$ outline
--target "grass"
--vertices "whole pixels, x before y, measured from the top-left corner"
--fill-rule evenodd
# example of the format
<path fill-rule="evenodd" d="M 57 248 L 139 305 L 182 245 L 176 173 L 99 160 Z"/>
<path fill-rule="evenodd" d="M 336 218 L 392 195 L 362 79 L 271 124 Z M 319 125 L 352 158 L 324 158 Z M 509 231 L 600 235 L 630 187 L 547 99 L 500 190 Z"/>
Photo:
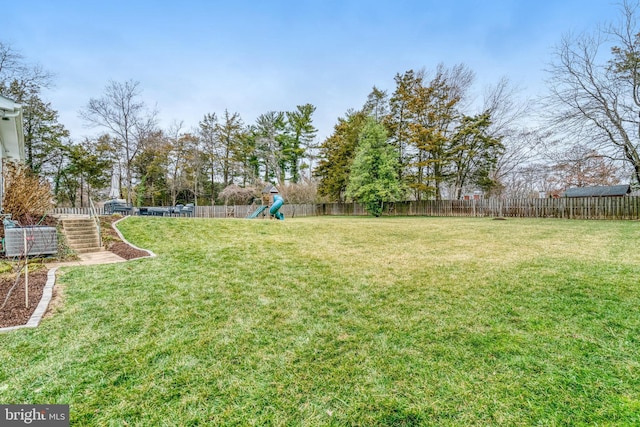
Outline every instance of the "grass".
<path fill-rule="evenodd" d="M 67 269 L 59 281 L 64 288 L 65 303 L 37 329 L 0 335 L 0 403 L 70 403 L 72 425 L 277 425 L 281 426 L 544 425 L 627 425 L 640 423 L 640 251 L 640 223 L 543 220 L 436 218 L 308 218 L 278 221 L 130 218 L 119 227 L 136 245 L 153 250 L 159 257 L 120 264 Z"/>

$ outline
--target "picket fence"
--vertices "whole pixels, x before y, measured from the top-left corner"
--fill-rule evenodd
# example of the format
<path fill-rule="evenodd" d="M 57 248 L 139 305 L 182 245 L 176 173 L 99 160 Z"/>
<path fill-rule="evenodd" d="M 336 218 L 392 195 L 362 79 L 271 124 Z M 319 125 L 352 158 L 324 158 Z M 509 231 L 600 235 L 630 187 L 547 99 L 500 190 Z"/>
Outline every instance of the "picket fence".
<path fill-rule="evenodd" d="M 541 199 L 500 199 L 421 201 L 410 201 L 389 203 L 384 206 L 384 216 L 433 216 L 456 217 L 512 217 L 535 218 L 590 219 L 622 219 L 635 220 L 640 219 L 640 196 L 628 196 L 626 197 L 609 197 Z M 322 204 L 286 204 L 280 209 L 286 218 L 332 215 L 336 216 L 364 216 L 368 215 L 365 209 L 359 203 L 326 203 Z M 196 206 L 193 217 L 201 218 L 245 218 L 255 211 L 256 205 Z M 51 213 L 62 215 L 89 215 L 89 208 L 55 208 Z M 104 214 L 104 210 L 98 207 L 98 214 Z"/>

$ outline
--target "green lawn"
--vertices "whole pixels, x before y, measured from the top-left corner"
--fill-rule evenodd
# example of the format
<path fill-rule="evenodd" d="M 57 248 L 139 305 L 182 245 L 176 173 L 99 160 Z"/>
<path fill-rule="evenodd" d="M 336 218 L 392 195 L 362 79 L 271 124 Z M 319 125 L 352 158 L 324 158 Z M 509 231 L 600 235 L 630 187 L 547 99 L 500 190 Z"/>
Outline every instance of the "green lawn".
<path fill-rule="evenodd" d="M 146 218 L 128 218 L 119 227 L 134 244 L 153 250 L 159 257 L 120 264 L 66 269 L 57 286 L 64 288 L 64 304 L 37 329 L 0 334 L 0 403 L 69 403 L 73 425 L 123 426 L 254 425 L 318 426 L 505 425 L 638 425 L 640 421 L 640 222 L 630 222 L 441 218 L 302 218 L 283 221 Z"/>

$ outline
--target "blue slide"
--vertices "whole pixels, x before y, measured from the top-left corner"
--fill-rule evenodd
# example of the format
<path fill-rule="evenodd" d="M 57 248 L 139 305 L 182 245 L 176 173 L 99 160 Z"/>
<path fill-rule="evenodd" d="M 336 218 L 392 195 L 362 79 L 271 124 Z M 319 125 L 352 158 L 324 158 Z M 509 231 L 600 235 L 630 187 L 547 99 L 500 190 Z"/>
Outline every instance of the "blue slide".
<path fill-rule="evenodd" d="M 274 202 L 269 211 L 269 213 L 279 220 L 284 220 L 284 216 L 285 215 L 280 212 L 278 212 L 284 203 L 284 202 L 283 198 L 279 195 L 274 195 Z"/>
<path fill-rule="evenodd" d="M 249 219 L 253 219 L 255 218 L 267 208 L 267 206 L 265 205 L 261 205 L 263 206 L 258 207 L 258 209 L 249 216 L 248 217 Z"/>

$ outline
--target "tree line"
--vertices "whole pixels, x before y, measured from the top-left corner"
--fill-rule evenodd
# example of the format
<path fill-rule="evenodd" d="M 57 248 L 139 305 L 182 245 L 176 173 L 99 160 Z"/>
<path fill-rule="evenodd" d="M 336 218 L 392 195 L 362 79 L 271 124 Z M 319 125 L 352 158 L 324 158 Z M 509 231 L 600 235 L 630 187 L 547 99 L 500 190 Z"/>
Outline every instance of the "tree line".
<path fill-rule="evenodd" d="M 108 82 L 101 97 L 90 98 L 79 113 L 85 122 L 99 130 L 98 136 L 75 142 L 59 119 L 57 111 L 41 95 L 51 85 L 54 78 L 41 67 L 32 65 L 9 45 L 0 41 L 0 93 L 23 105 L 26 163 L 33 172 L 49 181 L 58 204 L 85 205 L 89 196 L 105 199 L 115 183 L 119 197 L 140 205 L 248 203 L 264 183 L 275 183 L 291 202 L 344 201 L 364 198 L 362 188 L 383 177 L 389 197 L 411 199 L 460 199 L 471 195 L 521 197 L 558 194 L 566 187 L 640 182 L 640 96 L 640 32 L 637 27 L 638 3 L 624 2 L 620 7 L 621 21 L 577 36 L 563 38 L 556 47 L 549 72 L 550 88 L 548 95 L 534 102 L 519 100 L 517 91 L 507 79 L 501 79 L 478 100 L 473 71 L 463 64 L 402 72 L 393 76 L 393 88 L 387 91 L 374 86 L 360 108 L 351 109 L 338 118 L 330 136 L 319 142 L 313 120 L 316 107 L 310 104 L 297 105 L 289 111 L 267 111 L 251 123 L 245 123 L 238 111 L 205 112 L 195 129 L 186 129 L 179 120 L 162 129 L 158 122 L 158 112 L 145 105 L 139 81 Z"/>
<path fill-rule="evenodd" d="M 344 201 L 347 194 L 346 190 L 350 180 L 350 170 L 360 138 L 360 134 L 369 117 L 385 128 L 387 142 L 396 152 L 398 180 L 409 190 L 408 197 L 416 200 L 450 198 L 460 198 L 466 188 L 475 188 L 489 193 L 500 184 L 492 174 L 500 156 L 504 151 L 503 137 L 498 127 L 493 126 L 493 116 L 497 110 L 495 106 L 487 106 L 477 113 L 468 112 L 467 96 L 473 81 L 473 72 L 462 64 L 448 69 L 440 64 L 430 78 L 424 70 L 416 72 L 411 70 L 395 76 L 396 87 L 391 96 L 374 86 L 362 109 L 349 111 L 337 124 L 332 135 L 323 142 L 320 148 L 321 161 L 315 173 L 320 179 L 319 192 L 331 200 Z"/>

